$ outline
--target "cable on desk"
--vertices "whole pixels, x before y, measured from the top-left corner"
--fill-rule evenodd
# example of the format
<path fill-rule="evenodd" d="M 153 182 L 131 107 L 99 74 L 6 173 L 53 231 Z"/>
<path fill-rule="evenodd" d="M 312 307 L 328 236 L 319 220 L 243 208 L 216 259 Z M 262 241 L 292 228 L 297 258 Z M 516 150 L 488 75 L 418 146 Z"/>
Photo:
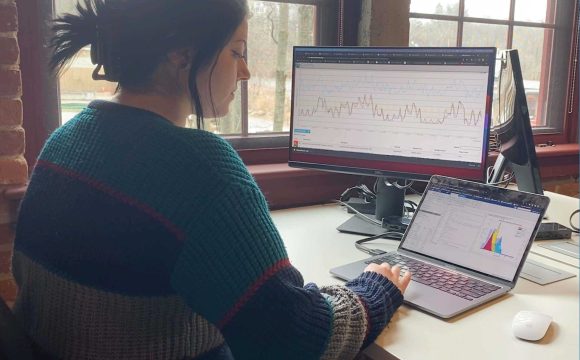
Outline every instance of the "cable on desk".
<path fill-rule="evenodd" d="M 354 212 L 355 215 L 363 220 L 373 224 L 378 225 L 382 227 L 382 222 L 375 219 L 367 216 L 356 209 L 345 202 L 339 200 L 335 200 L 335 202 L 349 209 Z"/>
<path fill-rule="evenodd" d="M 367 242 L 381 238 L 396 240 L 401 240 L 403 233 L 397 232 L 386 232 L 381 234 L 361 239 L 355 242 L 355 247 L 359 250 L 372 256 L 384 254 L 387 252 L 379 249 L 371 249 L 361 244 Z"/>
<path fill-rule="evenodd" d="M 578 233 L 580 233 L 580 228 L 574 225 L 572 221 L 574 216 L 575 215 L 579 213 L 580 213 L 580 209 L 576 209 L 578 210 L 574 210 L 570 216 L 569 221 L 570 226 L 573 232 Z"/>
<path fill-rule="evenodd" d="M 508 174 L 506 179 L 506 175 L 502 176 L 505 178 L 503 180 L 493 183 L 489 182 L 492 176 L 492 172 L 493 168 L 494 167 L 490 166 L 487 169 L 487 177 L 486 181 L 488 185 L 495 185 L 493 186 L 505 185 L 506 188 L 515 177 L 515 173 L 512 171 Z"/>
<path fill-rule="evenodd" d="M 404 190 L 411 188 L 411 187 L 414 183 L 414 181 L 405 180 L 405 184 L 404 185 L 400 185 L 397 180 L 390 182 L 387 178 L 383 178 L 384 183 L 387 187 L 392 186 L 396 187 L 397 189 Z M 377 182 L 381 180 L 377 177 L 377 181 L 375 183 L 375 192 L 376 194 Z"/>
<path fill-rule="evenodd" d="M 421 196 L 423 195 L 423 192 L 418 191 L 415 189 L 411 187 L 407 189 L 409 190 L 415 194 Z"/>
<path fill-rule="evenodd" d="M 354 212 L 354 216 L 361 218 L 363 220 L 375 225 L 383 226 L 382 221 L 370 217 L 362 213 L 347 203 L 343 201 L 339 200 L 335 200 L 333 201 L 347 208 Z M 403 218 L 410 219 L 415 211 L 417 207 L 416 203 L 410 200 L 405 200 L 405 202 L 410 207 L 404 206 L 404 211 Z"/>

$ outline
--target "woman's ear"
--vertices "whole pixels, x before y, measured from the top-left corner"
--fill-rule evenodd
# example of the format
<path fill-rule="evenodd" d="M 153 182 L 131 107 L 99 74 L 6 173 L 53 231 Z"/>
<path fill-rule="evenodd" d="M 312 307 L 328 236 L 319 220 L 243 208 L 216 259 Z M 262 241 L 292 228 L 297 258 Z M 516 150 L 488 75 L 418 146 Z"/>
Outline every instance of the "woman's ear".
<path fill-rule="evenodd" d="M 187 69 L 191 64 L 193 56 L 193 50 L 189 48 L 182 48 L 169 52 L 167 56 L 169 61 L 169 62 L 179 69 Z"/>

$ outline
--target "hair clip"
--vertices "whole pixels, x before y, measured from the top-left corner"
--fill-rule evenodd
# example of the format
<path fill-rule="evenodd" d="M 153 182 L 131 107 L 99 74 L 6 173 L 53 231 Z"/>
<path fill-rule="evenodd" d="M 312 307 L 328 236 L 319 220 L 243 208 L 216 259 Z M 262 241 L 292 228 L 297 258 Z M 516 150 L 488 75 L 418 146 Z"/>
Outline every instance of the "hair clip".
<path fill-rule="evenodd" d="M 104 27 L 98 23 L 96 25 L 96 33 L 95 40 L 91 45 L 90 55 L 92 64 L 97 65 L 93 71 L 92 76 L 93 80 L 105 80 L 115 82 L 119 81 L 121 64 L 120 63 L 120 57 L 114 39 L 113 22 L 109 21 Z M 102 74 L 100 73 L 101 69 L 104 70 Z"/>

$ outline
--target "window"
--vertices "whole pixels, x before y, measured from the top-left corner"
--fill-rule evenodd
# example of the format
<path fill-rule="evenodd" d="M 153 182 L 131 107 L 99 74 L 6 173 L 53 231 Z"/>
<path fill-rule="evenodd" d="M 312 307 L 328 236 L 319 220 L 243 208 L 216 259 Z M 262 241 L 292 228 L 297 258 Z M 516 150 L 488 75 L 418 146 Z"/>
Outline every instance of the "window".
<path fill-rule="evenodd" d="M 229 115 L 220 119 L 205 119 L 205 129 L 229 137 L 238 137 L 231 140 L 239 147 L 247 146 L 249 138 L 258 137 L 253 143 L 264 142 L 264 135 L 269 135 L 268 143 L 287 144 L 287 133 L 289 128 L 290 110 L 292 47 L 296 45 L 336 44 L 338 37 L 335 30 L 338 17 L 337 1 L 319 0 L 272 1 L 248 0 L 250 10 L 248 51 L 247 56 L 252 76 L 251 81 L 242 83 L 231 106 Z M 94 66 L 90 60 L 90 47 L 86 46 L 78 55 L 69 68 L 60 78 L 60 91 L 61 125 L 70 119 L 92 100 L 107 98 L 113 95 L 116 84 L 104 81 L 93 81 L 91 76 Z M 76 0 L 55 0 L 55 13 L 75 12 Z M 284 135 L 276 139 L 272 139 L 272 135 Z"/>
<path fill-rule="evenodd" d="M 53 76 L 48 73 L 46 65 L 47 51 L 45 44 L 50 19 L 68 3 L 72 7 L 71 0 L 34 1 L 26 0 L 16 0 L 18 11 L 20 57 L 23 85 L 24 126 L 26 131 L 26 156 L 29 166 L 34 166 L 37 157 L 50 133 L 60 124 L 60 92 Z M 333 198 L 347 187 L 352 186 L 358 182 L 349 175 L 332 173 L 322 173 L 311 170 L 290 169 L 283 164 L 288 158 L 288 136 L 271 133 L 251 133 L 247 124 L 247 136 L 228 137 L 248 165 L 267 164 L 251 169 L 273 208 L 315 203 Z M 288 3 L 289 9 L 303 6 L 314 9 L 313 42 L 322 45 L 336 45 L 339 35 L 341 44 L 356 46 L 360 24 L 365 25 L 369 14 L 377 13 L 361 7 L 361 0 L 289 0 L 267 1 L 249 0 L 249 3 L 261 3 L 265 6 Z M 416 45 L 417 24 L 422 22 L 427 26 L 434 24 L 446 24 L 430 31 L 430 40 L 421 45 L 455 46 L 463 38 L 463 26 L 468 22 L 477 24 L 466 16 L 460 20 L 459 8 L 454 12 L 453 4 L 462 4 L 466 8 L 466 0 L 412 0 L 411 27 L 411 40 Z M 542 150 L 553 150 L 542 167 L 543 175 L 553 178 L 578 174 L 578 151 L 574 143 L 564 147 L 544 148 Z M 552 140 L 559 144 L 565 142 L 577 143 L 578 119 L 578 97 L 567 96 L 568 103 L 554 104 L 567 114 L 568 120 L 562 124 L 565 134 L 535 135 L 536 141 Z M 558 79 L 558 87 L 562 98 L 566 98 L 568 91 L 578 91 L 578 85 L 571 80 L 577 78 L 573 56 L 558 56 L 559 71 L 554 65 L 555 49 L 551 54 L 550 72 L 546 76 L 549 80 Z M 573 30 L 566 25 L 577 12 L 572 9 L 561 11 L 562 6 L 570 8 L 579 1 L 563 0 L 557 3 L 553 33 L 578 35 L 577 22 Z M 409 8 L 406 2 L 398 0 L 373 1 L 372 6 L 386 3 L 397 10 L 390 13 L 406 17 Z M 553 48 L 565 47 L 577 49 L 577 42 L 571 42 L 554 35 Z M 513 29 L 522 20 L 514 15 L 518 6 L 533 6 L 537 1 L 515 0 Z M 390 24 L 378 24 L 377 30 L 395 26 L 394 31 L 400 31 L 397 20 Z M 256 79 L 256 70 L 252 62 L 255 56 L 250 48 L 249 59 L 254 75 L 248 86 Z M 481 24 L 509 21 L 509 12 L 506 20 L 486 20 Z M 473 1 L 467 8 L 471 17 Z M 557 94 L 550 88 L 551 97 L 556 98 Z M 252 97 L 252 90 L 247 89 L 248 97 Z M 564 14 L 565 21 L 560 24 L 562 17 L 558 14 Z M 569 78 L 561 78 L 569 70 Z M 537 90 L 542 93 L 544 82 Z M 371 2 L 364 1 L 363 5 L 368 6 Z M 102 91 L 96 86 L 94 93 Z M 384 31 L 376 30 L 381 35 L 385 35 Z M 492 4 L 496 1 L 489 0 L 486 4 Z M 289 29 L 296 25 L 289 22 Z M 435 9 L 437 2 L 443 4 Z M 511 25 L 503 24 L 509 30 Z M 543 28 L 534 24 L 533 28 Z M 240 102 L 243 96 L 241 91 Z"/>
<path fill-rule="evenodd" d="M 474 0 L 412 0 L 410 18 L 410 46 L 493 46 L 499 49 L 513 48 L 518 49 L 524 80 L 530 116 L 535 133 L 560 133 L 564 131 L 564 121 L 567 109 L 566 102 L 571 39 L 575 5 L 575 1 L 539 0 L 490 0 L 486 1 Z"/>

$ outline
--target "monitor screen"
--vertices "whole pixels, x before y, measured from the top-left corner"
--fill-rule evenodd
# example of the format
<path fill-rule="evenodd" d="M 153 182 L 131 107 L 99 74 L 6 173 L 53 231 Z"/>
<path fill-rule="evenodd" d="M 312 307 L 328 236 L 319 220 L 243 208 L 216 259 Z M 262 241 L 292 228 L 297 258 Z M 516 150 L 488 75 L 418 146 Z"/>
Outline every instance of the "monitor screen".
<path fill-rule="evenodd" d="M 357 174 L 427 181 L 431 175 L 436 174 L 466 179 L 484 180 L 485 166 L 487 157 L 496 48 L 395 48 L 373 47 L 295 47 L 293 54 L 293 71 L 289 162 L 290 166 L 304 167 Z"/>

